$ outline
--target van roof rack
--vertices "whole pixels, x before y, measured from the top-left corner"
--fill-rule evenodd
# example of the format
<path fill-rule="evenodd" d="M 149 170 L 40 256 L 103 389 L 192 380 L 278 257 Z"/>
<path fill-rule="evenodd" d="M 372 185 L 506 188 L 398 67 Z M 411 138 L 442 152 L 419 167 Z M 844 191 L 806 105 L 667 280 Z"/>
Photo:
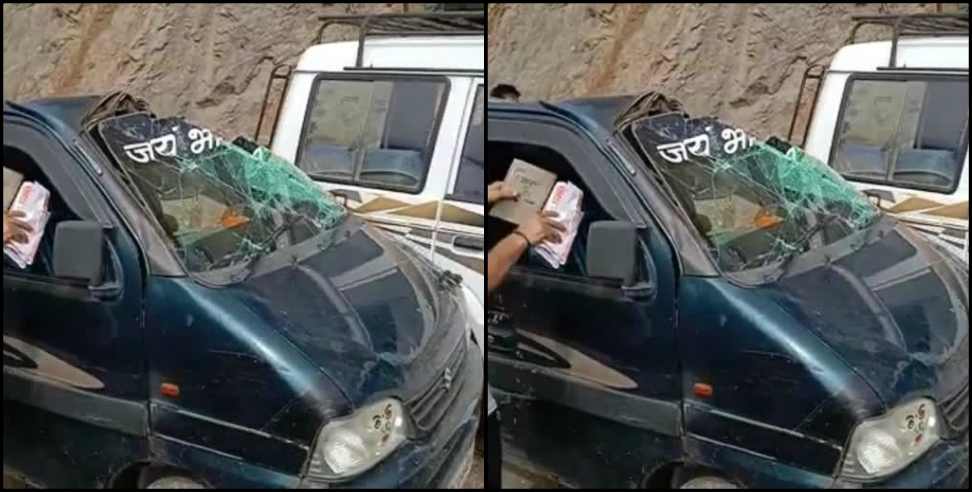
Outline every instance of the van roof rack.
<path fill-rule="evenodd" d="M 486 22 L 484 10 L 474 11 L 452 11 L 417 13 L 325 16 L 319 18 L 323 23 L 317 37 L 318 43 L 323 43 L 325 30 L 333 26 L 338 25 L 358 28 L 358 47 L 355 68 L 362 68 L 364 45 L 368 38 L 379 37 L 451 36 L 471 36 L 484 35 Z"/>
<path fill-rule="evenodd" d="M 896 63 L 898 43 L 902 37 L 969 36 L 969 13 L 921 13 L 906 15 L 884 15 L 852 16 L 851 19 L 854 23 L 849 38 L 841 45 L 854 44 L 859 28 L 866 26 L 880 26 L 892 28 L 892 36 L 889 63 L 887 67 L 878 67 L 878 70 L 908 70 L 935 71 L 935 68 L 923 67 L 898 67 Z M 818 63 L 811 63 L 806 69 L 802 77 L 787 137 L 790 142 L 794 139 L 797 120 L 800 113 L 800 104 L 807 89 L 807 81 L 817 80 L 816 88 L 812 90 L 813 96 L 809 115 L 806 120 L 799 146 L 804 146 L 820 93 L 820 85 L 828 67 Z"/>
<path fill-rule="evenodd" d="M 901 38 L 908 37 L 964 36 L 969 35 L 969 15 L 965 13 L 928 13 L 926 14 L 892 15 L 854 16 L 850 18 L 856 23 L 853 27 L 847 44 L 854 43 L 859 29 L 864 26 L 873 25 L 888 27 L 892 29 L 891 49 L 888 69 L 896 68 L 896 59 L 898 43 Z"/>
<path fill-rule="evenodd" d="M 358 29 L 358 42 L 355 66 L 346 69 L 363 69 L 363 58 L 365 42 L 368 38 L 381 37 L 450 36 L 479 36 L 485 34 L 486 21 L 485 4 L 464 4 L 483 6 L 481 10 L 451 10 L 462 6 L 458 4 L 440 4 L 438 11 L 418 13 L 355 15 L 321 16 L 322 25 L 315 40 L 319 44 L 324 43 L 325 30 L 333 26 L 354 27 Z M 281 97 L 286 94 L 294 67 L 288 64 L 274 66 L 268 81 L 253 140 L 258 142 L 263 126 L 265 115 L 269 106 L 271 89 L 275 81 L 284 81 Z M 278 101 L 270 138 L 268 145 L 272 145 L 273 137 L 283 106 L 282 101 Z M 407 69 L 394 69 L 401 72 Z"/>

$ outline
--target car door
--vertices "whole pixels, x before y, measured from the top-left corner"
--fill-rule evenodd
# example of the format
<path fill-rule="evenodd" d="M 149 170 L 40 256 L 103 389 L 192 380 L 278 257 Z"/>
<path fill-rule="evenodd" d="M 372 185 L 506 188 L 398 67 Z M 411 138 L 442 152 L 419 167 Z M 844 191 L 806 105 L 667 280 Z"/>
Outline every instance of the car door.
<path fill-rule="evenodd" d="M 142 277 L 135 244 L 109 213 L 107 205 L 73 156 L 54 136 L 27 120 L 4 116 L 4 165 L 25 174 L 27 180 L 40 182 L 51 191 L 51 216 L 34 263 L 23 270 L 5 257 L 3 274 L 4 332 L 4 469 L 24 478 L 32 485 L 51 487 L 88 487 L 105 486 L 113 473 L 147 455 L 145 440 L 148 430 L 147 394 L 142 319 Z M 52 255 L 57 224 L 69 220 L 82 220 L 101 224 L 106 230 L 104 281 L 93 286 L 53 276 Z"/>
<path fill-rule="evenodd" d="M 480 301 L 484 301 L 484 275 L 485 245 L 484 237 L 485 177 L 485 92 L 483 79 L 476 79 L 470 87 L 465 120 L 463 145 L 456 154 L 456 158 L 450 174 L 449 187 L 438 218 L 434 242 L 436 265 L 462 275 L 466 285 L 472 289 Z"/>
<path fill-rule="evenodd" d="M 584 258 L 585 240 L 590 221 L 583 221 L 567 265 L 554 271 L 530 254 L 524 255 L 501 287 L 488 298 L 488 379 L 499 395 L 505 441 L 509 443 L 511 461 L 554 473 L 568 486 L 640 486 L 644 470 L 677 454 L 680 419 L 680 390 L 674 320 L 675 282 L 671 249 L 651 223 L 640 229 L 641 262 L 638 284 L 651 288 L 625 289 L 620 284 L 585 276 Z M 603 208 L 600 219 L 635 221 L 622 207 L 611 205 L 628 198 L 624 182 L 611 175 L 612 164 L 583 133 L 545 122 L 495 120 L 490 115 L 488 141 L 491 156 L 494 149 L 538 149 L 558 155 L 559 162 L 569 164 L 582 186 Z M 543 153 L 535 153 L 530 162 L 543 166 L 535 157 Z"/>

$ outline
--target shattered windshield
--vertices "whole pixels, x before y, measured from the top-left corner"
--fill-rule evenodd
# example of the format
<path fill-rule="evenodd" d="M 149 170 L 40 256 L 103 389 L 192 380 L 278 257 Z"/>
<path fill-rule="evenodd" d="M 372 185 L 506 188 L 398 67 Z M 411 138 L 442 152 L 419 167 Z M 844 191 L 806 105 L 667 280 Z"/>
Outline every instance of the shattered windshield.
<path fill-rule="evenodd" d="M 689 119 L 680 114 L 666 114 L 635 122 L 632 128 L 636 142 L 662 176 L 696 228 L 708 242 L 715 258 L 723 272 L 732 273 L 772 266 L 778 268 L 809 249 L 830 244 L 870 226 L 879 213 L 869 200 L 828 167 L 800 150 L 776 139 L 760 143 L 742 130 L 724 124 L 712 118 Z"/>
<path fill-rule="evenodd" d="M 336 226 L 346 215 L 345 209 L 320 189 L 296 167 L 262 147 L 249 150 L 224 141 L 209 130 L 191 125 L 179 118 L 159 119 L 142 113 L 106 120 L 100 127 L 102 137 L 125 176 L 136 190 L 173 244 L 177 254 L 190 272 L 203 273 L 243 265 L 248 267 L 257 259 L 284 247 L 302 242 Z"/>

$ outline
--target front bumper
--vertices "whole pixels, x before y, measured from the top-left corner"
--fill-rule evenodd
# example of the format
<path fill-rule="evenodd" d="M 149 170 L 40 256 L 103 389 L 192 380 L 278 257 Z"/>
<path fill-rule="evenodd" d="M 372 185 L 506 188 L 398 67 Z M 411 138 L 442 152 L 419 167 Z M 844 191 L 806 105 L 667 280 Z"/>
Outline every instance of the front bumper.
<path fill-rule="evenodd" d="M 308 478 L 301 481 L 301 488 L 458 488 L 466 476 L 472 464 L 484 381 L 484 365 L 479 350 L 467 350 L 464 372 L 462 376 L 465 382 L 453 405 L 430 436 L 422 440 L 409 441 L 387 459 L 374 468 L 350 481 L 338 483 L 318 481 Z"/>
<path fill-rule="evenodd" d="M 834 485 L 838 488 L 910 488 L 917 489 L 936 488 L 955 489 L 959 488 L 968 489 L 969 463 L 969 442 L 967 434 L 963 442 L 957 441 L 942 441 L 937 444 L 918 460 L 897 474 L 883 481 L 862 483 L 845 480 L 838 480 Z"/>

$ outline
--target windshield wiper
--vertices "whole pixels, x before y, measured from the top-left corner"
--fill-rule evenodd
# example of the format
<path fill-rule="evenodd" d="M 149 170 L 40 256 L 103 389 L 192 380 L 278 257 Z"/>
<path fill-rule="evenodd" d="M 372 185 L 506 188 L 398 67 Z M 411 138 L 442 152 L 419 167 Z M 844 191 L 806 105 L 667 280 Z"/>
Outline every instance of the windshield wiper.
<path fill-rule="evenodd" d="M 774 283 L 784 277 L 788 272 L 793 261 L 797 257 L 805 252 L 803 246 L 826 227 L 832 223 L 838 216 L 834 215 L 830 215 L 821 220 L 802 236 L 794 243 L 795 247 L 790 251 L 787 254 L 781 262 L 778 268 L 779 274 L 773 279 Z"/>
<path fill-rule="evenodd" d="M 270 238 L 259 246 L 258 250 L 262 250 L 268 245 L 276 242 L 280 235 L 287 231 L 292 229 L 300 219 L 305 217 L 298 215 L 293 215 L 290 219 L 272 232 Z M 255 271 L 255 263 L 266 255 L 258 253 L 247 259 L 235 283 L 242 283 L 249 279 Z M 336 226 L 330 229 L 324 228 L 317 234 L 328 233 L 328 237 L 332 237 L 338 227 Z M 324 242 L 320 242 L 319 246 L 320 250 L 327 249 L 326 243 L 331 240 L 325 240 Z"/>
<path fill-rule="evenodd" d="M 304 217 L 294 214 L 282 224 L 272 231 L 269 238 L 260 244 L 255 253 L 246 260 L 235 283 L 240 283 L 244 282 L 250 278 L 254 271 L 254 264 L 265 255 L 261 253 L 267 246 L 276 242 L 283 233 L 292 230 L 293 226 L 296 225 L 297 221 Z"/>
<path fill-rule="evenodd" d="M 248 248 L 251 252 L 249 255 L 243 258 L 243 267 L 240 271 L 251 271 L 254 263 L 264 255 L 260 253 L 269 245 L 277 241 L 282 233 L 291 230 L 301 216 L 297 215 L 293 215 L 281 225 L 274 229 L 266 240 L 258 244 L 253 248 Z M 229 266 L 237 263 L 236 257 L 242 253 L 239 248 L 224 255 L 212 263 L 209 270 L 214 270 L 225 262 Z M 239 281 L 245 281 L 245 278 Z"/>

